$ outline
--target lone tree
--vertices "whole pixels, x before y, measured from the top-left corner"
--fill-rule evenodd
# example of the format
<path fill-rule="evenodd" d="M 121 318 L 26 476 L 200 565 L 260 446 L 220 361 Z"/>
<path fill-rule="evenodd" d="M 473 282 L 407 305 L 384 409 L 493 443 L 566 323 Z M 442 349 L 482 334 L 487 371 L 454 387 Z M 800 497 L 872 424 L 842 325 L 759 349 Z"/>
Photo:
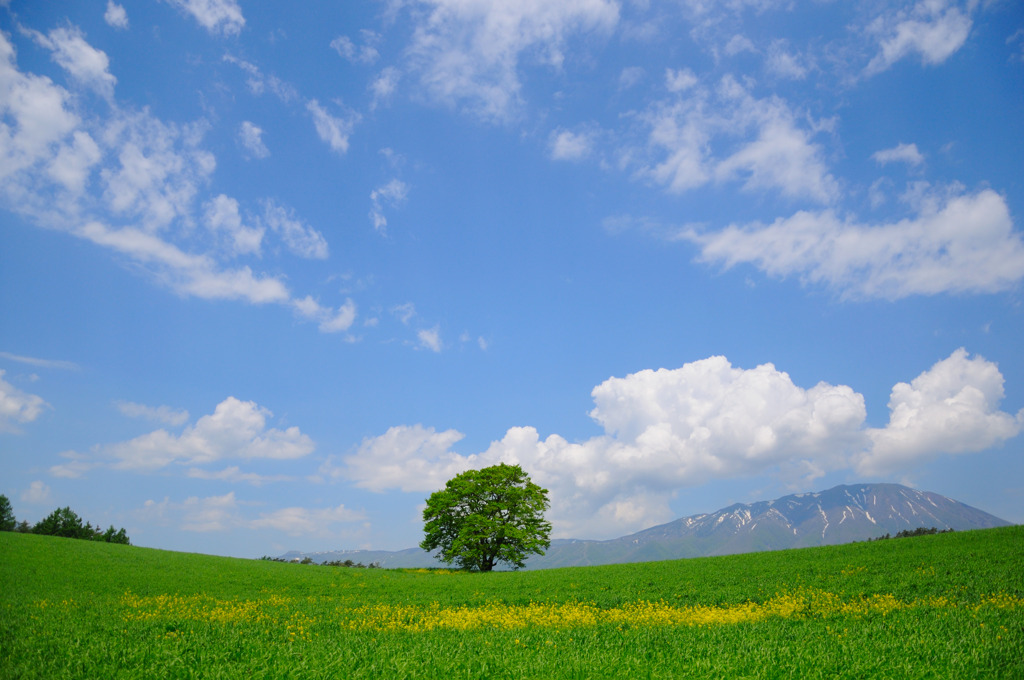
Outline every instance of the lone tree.
<path fill-rule="evenodd" d="M 531 554 L 543 555 L 550 542 L 551 524 L 544 520 L 543 513 L 550 506 L 546 490 L 535 484 L 518 465 L 503 464 L 465 472 L 448 481 L 444 489 L 434 492 L 428 499 L 423 515 L 426 536 L 419 546 L 428 552 L 440 549 L 440 560 L 469 570 L 490 571 L 501 561 L 517 569 L 524 566 L 526 557 Z"/>

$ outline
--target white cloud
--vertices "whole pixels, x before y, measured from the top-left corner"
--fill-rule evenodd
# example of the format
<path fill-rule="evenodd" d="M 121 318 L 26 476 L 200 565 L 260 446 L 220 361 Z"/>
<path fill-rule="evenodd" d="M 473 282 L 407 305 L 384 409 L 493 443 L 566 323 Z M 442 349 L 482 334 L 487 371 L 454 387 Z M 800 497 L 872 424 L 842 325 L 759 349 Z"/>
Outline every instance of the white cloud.
<path fill-rule="evenodd" d="M 770 45 L 766 58 L 766 66 L 769 72 L 777 76 L 797 80 L 801 80 L 806 77 L 808 70 L 801 57 L 790 52 L 788 44 L 783 40 L 776 40 Z"/>
<path fill-rule="evenodd" d="M 880 50 L 864 70 L 867 75 L 876 74 L 887 69 L 900 59 L 916 53 L 924 65 L 937 65 L 945 61 L 965 43 L 972 26 L 969 7 L 967 12 L 956 6 L 951 6 L 947 0 L 923 0 L 908 10 L 901 10 L 895 14 L 879 17 L 867 29 L 878 38 Z"/>
<path fill-rule="evenodd" d="M 360 487 L 379 492 L 395 488 L 410 492 L 431 491 L 442 488 L 448 479 L 472 466 L 476 456 L 463 457 L 448 450 L 465 436 L 454 430 L 440 432 L 418 425 L 392 427 L 384 434 L 377 437 L 364 439 L 355 454 L 346 457 L 344 475 Z"/>
<path fill-rule="evenodd" d="M 43 368 L 70 370 L 78 370 L 79 366 L 72 361 L 44 359 L 13 354 L 8 352 L 0 351 L 0 358 Z"/>
<path fill-rule="evenodd" d="M 260 486 L 267 483 L 282 481 L 289 481 L 293 478 L 283 475 L 263 475 L 243 472 L 238 466 L 231 466 L 222 470 L 216 471 L 210 471 L 199 468 L 191 468 L 186 472 L 189 478 L 230 482 L 245 482 L 256 486 Z"/>
<path fill-rule="evenodd" d="M 326 333 L 343 332 L 348 330 L 354 322 L 357 312 L 355 303 L 350 299 L 336 309 L 324 307 L 310 296 L 293 301 L 294 308 L 303 317 L 319 323 L 319 330 Z"/>
<path fill-rule="evenodd" d="M 72 451 L 66 451 L 59 454 L 59 456 L 70 462 L 55 465 L 50 467 L 49 472 L 52 476 L 60 478 L 80 478 L 87 472 L 98 465 L 87 455 Z"/>
<path fill-rule="evenodd" d="M 177 294 L 192 297 L 290 305 L 294 302 L 283 278 L 254 273 L 250 267 L 227 267 L 221 258 L 260 253 L 264 225 L 244 226 L 236 201 L 222 194 L 201 203 L 197 200 L 208 185 L 216 165 L 215 157 L 201 145 L 207 123 L 177 124 L 163 122 L 148 111 L 113 106 L 103 115 L 83 121 L 75 114 L 77 98 L 47 78 L 20 72 L 15 63 L 15 51 L 6 34 L 0 32 L 0 204 L 43 227 L 61 230 L 112 251 Z M 328 251 L 324 236 L 269 200 L 265 202 L 263 220 L 293 252 L 306 257 L 326 258 Z M 67 66 L 86 79 L 106 73 L 106 56 L 87 45 L 76 27 L 53 31 L 48 38 L 30 33 L 67 56 Z M 321 329 L 334 330 L 345 324 L 348 302 Z M 194 229 L 197 219 L 204 219 L 218 247 L 210 250 L 209 231 Z M 225 57 L 259 76 L 261 85 L 269 82 L 252 65 Z"/>
<path fill-rule="evenodd" d="M 712 357 L 671 370 L 648 370 L 608 380 L 594 388 L 592 417 L 605 433 L 574 444 L 555 433 L 543 439 L 533 427 L 513 427 L 481 453 L 463 455 L 450 450 L 464 435 L 452 429 L 439 433 L 419 425 L 394 427 L 379 437 L 366 439 L 342 469 L 328 466 L 320 471 L 331 477 L 345 477 L 372 491 L 428 492 L 441 488 L 448 479 L 465 470 L 504 462 L 521 464 L 538 484 L 549 489 L 552 507 L 548 515 L 558 536 L 609 538 L 671 519 L 670 500 L 679 489 L 703 484 L 710 480 L 743 477 L 772 472 L 785 478 L 814 478 L 831 471 L 849 469 L 871 474 L 881 469 L 904 469 L 939 452 L 956 453 L 982 450 L 1016 435 L 1024 426 L 1024 409 L 1015 417 L 997 410 L 1002 394 L 1002 377 L 995 365 L 959 350 L 908 385 L 896 385 L 890 405 L 893 416 L 885 429 L 865 429 L 866 410 L 863 396 L 849 387 L 821 382 L 809 389 L 795 385 L 788 374 L 767 363 L 748 370 L 734 367 L 723 357 Z"/>
<path fill-rule="evenodd" d="M 900 143 L 895 147 L 888 149 L 878 151 L 872 154 L 871 158 L 881 165 L 897 162 L 901 162 L 915 167 L 921 165 L 924 161 L 924 157 L 919 151 L 915 144 L 910 144 Z"/>
<path fill-rule="evenodd" d="M 202 465 L 233 458 L 282 460 L 300 458 L 312 452 L 315 444 L 295 426 L 282 430 L 266 428 L 266 420 L 273 414 L 253 402 L 243 402 L 231 396 L 217 405 L 213 414 L 201 417 L 194 425 L 188 427 L 178 436 L 161 429 L 125 442 L 103 447 L 103 452 L 115 460 L 114 468 L 135 470 L 155 470 L 174 463 L 194 465 Z"/>
<path fill-rule="evenodd" d="M 221 496 L 198 497 L 193 496 L 180 503 L 172 502 L 167 498 L 161 501 L 147 500 L 142 509 L 142 514 L 151 520 L 163 524 L 177 524 L 181 530 L 197 532 L 219 532 L 226 531 L 271 529 L 285 532 L 292 535 L 312 534 L 329 535 L 333 525 L 364 521 L 364 514 L 341 506 L 312 509 L 297 507 L 289 507 L 259 514 L 258 519 L 250 519 L 244 516 L 242 507 L 253 504 L 238 499 L 233 491 Z"/>
<path fill-rule="evenodd" d="M 642 67 L 636 66 L 623 68 L 619 76 L 619 88 L 623 90 L 627 90 L 639 84 L 646 77 L 646 70 Z"/>
<path fill-rule="evenodd" d="M 983 451 L 1014 437 L 1024 429 L 1024 408 L 1014 415 L 998 410 L 1004 395 L 1004 379 L 996 364 L 976 356 L 972 358 L 961 348 L 920 375 L 909 384 L 901 382 L 894 386 L 889 403 L 890 417 L 887 427 L 868 431 L 873 445 L 858 461 L 856 470 L 863 474 L 880 474 L 908 468 L 944 454 L 963 454 Z"/>
<path fill-rule="evenodd" d="M 679 70 L 668 68 L 666 71 L 666 89 L 670 92 L 677 93 L 685 91 L 690 89 L 697 85 L 698 79 L 691 69 L 687 68 L 680 69 Z"/>
<path fill-rule="evenodd" d="M 329 252 L 328 245 L 322 234 L 295 217 L 293 211 L 277 204 L 272 200 L 265 200 L 263 204 L 264 211 L 263 220 L 270 228 L 279 235 L 291 252 L 302 257 L 314 259 L 327 259 Z"/>
<path fill-rule="evenodd" d="M 712 181 L 723 182 L 742 181 L 746 190 L 778 189 L 785 197 L 809 199 L 821 203 L 831 203 L 839 194 L 838 184 L 827 170 L 820 147 L 812 142 L 813 132 L 802 128 L 796 113 L 779 97 L 756 99 L 730 75 L 722 79 L 714 92 L 692 85 L 684 97 L 677 97 L 659 104 L 641 117 L 650 128 L 648 143 L 657 155 L 665 154 L 663 160 L 641 167 L 640 174 L 666 186 L 672 193 L 681 193 L 704 185 Z M 736 137 L 742 138 L 738 149 L 724 158 L 714 153 L 723 147 L 734 148 Z"/>
<path fill-rule="evenodd" d="M 66 90 L 56 85 L 48 78 L 19 72 L 14 63 L 15 50 L 5 34 L 0 31 L 0 184 L 10 194 L 21 188 L 11 184 L 16 174 L 51 158 L 53 147 L 73 131 L 80 122 L 68 105 L 70 96 Z"/>
<path fill-rule="evenodd" d="M 126 114 L 111 122 L 104 131 L 103 143 L 112 149 L 117 158 L 116 166 L 104 168 L 100 173 L 106 207 L 118 218 L 139 222 L 144 229 L 153 232 L 167 228 L 176 220 L 189 220 L 197 192 L 208 180 L 216 166 L 214 156 L 199 146 L 203 127 L 165 124 L 145 112 Z"/>
<path fill-rule="evenodd" d="M 435 325 L 432 329 L 422 329 L 417 332 L 417 336 L 420 346 L 437 353 L 441 352 L 442 345 L 439 326 Z"/>
<path fill-rule="evenodd" d="M 148 265 L 161 282 L 181 294 L 207 299 L 241 300 L 256 304 L 289 302 L 289 293 L 283 282 L 276 278 L 256 276 L 249 267 L 222 270 L 210 256 L 188 254 L 173 245 L 140 230 L 131 228 L 113 229 L 97 222 L 90 222 L 74 233 L 81 237 L 129 256 L 138 263 Z"/>
<path fill-rule="evenodd" d="M 542 440 L 533 427 L 514 427 L 481 454 L 462 456 L 449 450 L 463 435 L 453 430 L 441 433 L 419 426 L 393 428 L 381 437 L 365 441 L 356 454 L 348 458 L 348 476 L 361 486 L 378 491 L 393 487 L 413 491 L 435 490 L 454 474 L 470 468 L 505 462 L 522 464 L 539 484 L 550 489 L 553 504 L 550 516 L 559 535 L 613 536 L 669 518 L 668 500 L 675 488 L 697 485 L 713 478 L 751 475 L 772 468 L 798 469 L 834 467 L 864 439 L 859 429 L 866 415 L 862 397 L 848 387 L 820 384 L 808 390 L 794 386 L 788 375 L 767 364 L 748 371 L 732 367 L 723 357 L 714 357 L 673 370 L 645 371 L 619 379 L 612 378 L 593 390 L 596 407 L 590 414 L 604 429 L 606 434 L 573 444 L 556 434 Z"/>
<path fill-rule="evenodd" d="M 334 151 L 340 154 L 346 153 L 349 145 L 349 140 L 355 125 L 359 118 L 358 114 L 353 113 L 347 118 L 338 118 L 331 115 L 321 106 L 317 100 L 313 99 L 307 103 L 307 110 L 312 115 L 316 131 L 321 140 L 326 143 Z"/>
<path fill-rule="evenodd" d="M 239 131 L 239 139 L 242 145 L 252 157 L 261 159 L 267 157 L 271 154 L 262 139 L 263 130 L 259 127 L 249 121 L 243 121 L 240 126 Z"/>
<path fill-rule="evenodd" d="M 48 175 L 74 195 L 81 195 L 86 188 L 93 168 L 99 163 L 102 157 L 102 152 L 92 137 L 85 131 L 78 130 L 73 133 L 71 144 L 61 144 L 60 149 L 47 168 Z"/>
<path fill-rule="evenodd" d="M 796 275 L 807 284 L 823 284 L 840 292 L 843 297 L 896 299 L 909 296 L 945 293 L 989 293 L 1011 289 L 1024 279 L 1024 241 L 1015 229 L 1004 198 L 988 189 L 974 193 L 923 201 L 919 215 L 890 224 L 866 225 L 839 218 L 833 211 L 800 212 L 769 224 L 736 225 L 711 233 L 685 232 L 683 237 L 700 245 L 702 261 L 720 263 L 727 267 L 748 262 L 769 275 L 782 277 Z"/>
<path fill-rule="evenodd" d="M 117 401 L 116 406 L 123 415 L 134 418 L 140 418 L 173 426 L 179 426 L 187 422 L 189 415 L 187 411 L 182 409 L 174 409 L 165 405 L 154 407 L 127 401 Z"/>
<path fill-rule="evenodd" d="M 104 19 L 107 24 L 115 28 L 122 29 L 126 29 L 130 26 L 126 11 L 123 6 L 115 3 L 111 0 L 108 0 L 104 15 Z"/>
<path fill-rule="evenodd" d="M 314 509 L 295 507 L 284 508 L 267 513 L 260 513 L 260 518 L 247 523 L 250 528 L 259 529 L 268 528 L 282 531 L 294 536 L 298 535 L 319 534 L 328 533 L 331 525 L 359 522 L 367 519 L 362 512 L 350 510 L 342 504 L 332 508 Z"/>
<path fill-rule="evenodd" d="M 374 229 L 380 233 L 386 233 L 387 220 L 383 213 L 384 205 L 398 206 L 406 200 L 409 188 L 407 184 L 397 179 L 391 180 L 386 184 L 373 190 L 370 195 L 372 205 L 370 216 Z"/>
<path fill-rule="evenodd" d="M 224 55 L 223 60 L 237 66 L 248 75 L 246 83 L 251 93 L 258 96 L 268 91 L 275 95 L 282 102 L 289 103 L 298 99 L 298 94 L 294 87 L 274 75 L 264 75 L 259 67 L 252 63 L 230 55 Z"/>
<path fill-rule="evenodd" d="M 385 67 L 370 85 L 370 89 L 373 95 L 373 99 L 371 105 L 371 109 L 375 109 L 381 102 L 389 99 L 397 89 L 398 83 L 401 77 L 401 73 L 396 67 Z"/>
<path fill-rule="evenodd" d="M 15 423 L 28 423 L 34 421 L 48 405 L 41 397 L 22 391 L 4 379 L 5 371 L 0 368 L 0 432 L 19 432 Z"/>
<path fill-rule="evenodd" d="M 404 324 L 408 325 L 410 321 L 416 314 L 415 305 L 411 302 L 409 302 L 394 306 L 390 311 Z"/>
<path fill-rule="evenodd" d="M 742 35 L 736 34 L 731 37 L 725 46 L 725 53 L 729 56 L 733 56 L 745 52 L 757 53 L 757 49 L 749 39 Z"/>
<path fill-rule="evenodd" d="M 201 26 L 211 33 L 227 35 L 238 35 L 246 23 L 241 10 L 236 0 L 169 0 L 167 1 L 193 16 Z"/>
<path fill-rule="evenodd" d="M 549 138 L 549 150 L 550 158 L 554 160 L 564 160 L 573 161 L 585 158 L 592 152 L 594 141 L 594 133 L 590 131 L 577 132 L 561 129 L 553 130 Z"/>
<path fill-rule="evenodd" d="M 182 516 L 180 528 L 185 531 L 203 532 L 222 531 L 235 527 L 239 524 L 240 520 L 237 510 L 238 504 L 233 491 L 221 496 L 213 496 L 200 499 L 194 496 L 186 499 L 184 503 L 177 507 Z M 152 501 L 147 501 L 148 506 Z"/>
<path fill-rule="evenodd" d="M 568 37 L 578 34 L 610 32 L 618 22 L 618 5 L 610 0 L 570 0 L 559 2 L 540 0 L 426 0 L 423 4 L 431 9 L 416 29 L 410 49 L 414 70 L 419 74 L 421 83 L 431 98 L 443 103 L 461 106 L 487 120 L 501 121 L 513 116 L 520 103 L 520 62 L 524 59 L 558 68 L 562 65 Z"/>
<path fill-rule="evenodd" d="M 381 36 L 373 31 L 363 30 L 362 36 L 365 42 L 361 45 L 357 45 L 347 36 L 339 36 L 330 43 L 330 47 L 336 51 L 341 56 L 350 62 L 366 64 L 373 64 L 379 57 L 379 53 L 375 46 L 380 42 Z"/>
<path fill-rule="evenodd" d="M 213 232 L 224 236 L 229 244 L 229 251 L 233 254 L 259 254 L 264 233 L 264 229 L 245 226 L 242 221 L 237 200 L 221 194 L 204 204 L 204 223 Z"/>
<path fill-rule="evenodd" d="M 34 39 L 42 46 L 52 51 L 54 61 L 65 70 L 74 80 L 108 98 L 112 98 L 116 79 L 109 71 L 109 60 L 106 53 L 93 47 L 87 43 L 80 29 L 76 27 L 62 27 L 51 30 L 47 37 L 37 33 L 32 33 Z"/>
<path fill-rule="evenodd" d="M 20 500 L 30 503 L 36 504 L 49 502 L 51 497 L 51 488 L 41 481 L 33 481 L 28 489 L 20 495 Z"/>

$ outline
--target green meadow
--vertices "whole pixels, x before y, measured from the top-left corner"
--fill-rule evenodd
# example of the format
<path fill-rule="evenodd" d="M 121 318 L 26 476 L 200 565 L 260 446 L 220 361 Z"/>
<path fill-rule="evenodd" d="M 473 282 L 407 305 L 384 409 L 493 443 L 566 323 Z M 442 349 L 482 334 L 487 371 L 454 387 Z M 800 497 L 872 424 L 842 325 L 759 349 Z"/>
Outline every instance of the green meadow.
<path fill-rule="evenodd" d="M 0 533 L 0 678 L 684 678 L 1024 678 L 1024 526 L 817 548 L 665 562 L 537 571 L 478 573 L 343 568 L 214 557 L 26 534 Z"/>

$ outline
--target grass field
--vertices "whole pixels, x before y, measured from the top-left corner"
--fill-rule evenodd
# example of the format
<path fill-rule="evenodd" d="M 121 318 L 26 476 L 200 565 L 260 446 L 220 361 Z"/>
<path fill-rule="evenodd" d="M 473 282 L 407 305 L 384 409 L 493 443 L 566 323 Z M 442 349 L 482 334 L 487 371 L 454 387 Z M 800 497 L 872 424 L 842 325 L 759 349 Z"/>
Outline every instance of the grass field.
<path fill-rule="evenodd" d="M 465 678 L 929 678 L 1024 677 L 1024 526 L 829 547 L 632 565 L 478 574 L 439 571 L 350 569 L 212 557 L 33 535 L 0 533 L 0 678 Z"/>

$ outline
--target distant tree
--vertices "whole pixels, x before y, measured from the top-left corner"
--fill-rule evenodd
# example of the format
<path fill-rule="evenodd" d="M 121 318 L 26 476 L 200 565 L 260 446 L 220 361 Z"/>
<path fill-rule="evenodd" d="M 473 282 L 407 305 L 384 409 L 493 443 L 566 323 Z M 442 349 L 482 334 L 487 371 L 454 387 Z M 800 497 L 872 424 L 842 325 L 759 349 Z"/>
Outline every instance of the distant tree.
<path fill-rule="evenodd" d="M 107 542 L 130 545 L 130 541 L 124 528 L 116 530 L 112 525 L 104 532 L 98 525 L 94 527 L 88 521 L 83 525 L 81 518 L 67 506 L 56 510 L 32 527 L 30 532 L 38 534 Z"/>
<path fill-rule="evenodd" d="M 87 538 L 86 531 L 79 516 L 68 507 L 64 507 L 56 510 L 39 522 L 33 528 L 33 533 L 47 535 L 74 538 Z"/>
<path fill-rule="evenodd" d="M 5 495 L 0 495 L 0 531 L 14 531 L 17 525 L 17 521 L 9 500 Z"/>
<path fill-rule="evenodd" d="M 549 506 L 546 490 L 532 482 L 519 465 L 500 465 L 465 472 L 448 481 L 445 488 L 432 494 L 423 513 L 425 536 L 419 547 L 429 552 L 440 549 L 439 558 L 449 564 L 455 563 L 465 570 L 491 571 L 498 563 L 504 562 L 517 569 L 524 566 L 526 557 L 531 554 L 542 554 L 550 545 L 549 535 L 552 527 L 542 516 Z"/>

